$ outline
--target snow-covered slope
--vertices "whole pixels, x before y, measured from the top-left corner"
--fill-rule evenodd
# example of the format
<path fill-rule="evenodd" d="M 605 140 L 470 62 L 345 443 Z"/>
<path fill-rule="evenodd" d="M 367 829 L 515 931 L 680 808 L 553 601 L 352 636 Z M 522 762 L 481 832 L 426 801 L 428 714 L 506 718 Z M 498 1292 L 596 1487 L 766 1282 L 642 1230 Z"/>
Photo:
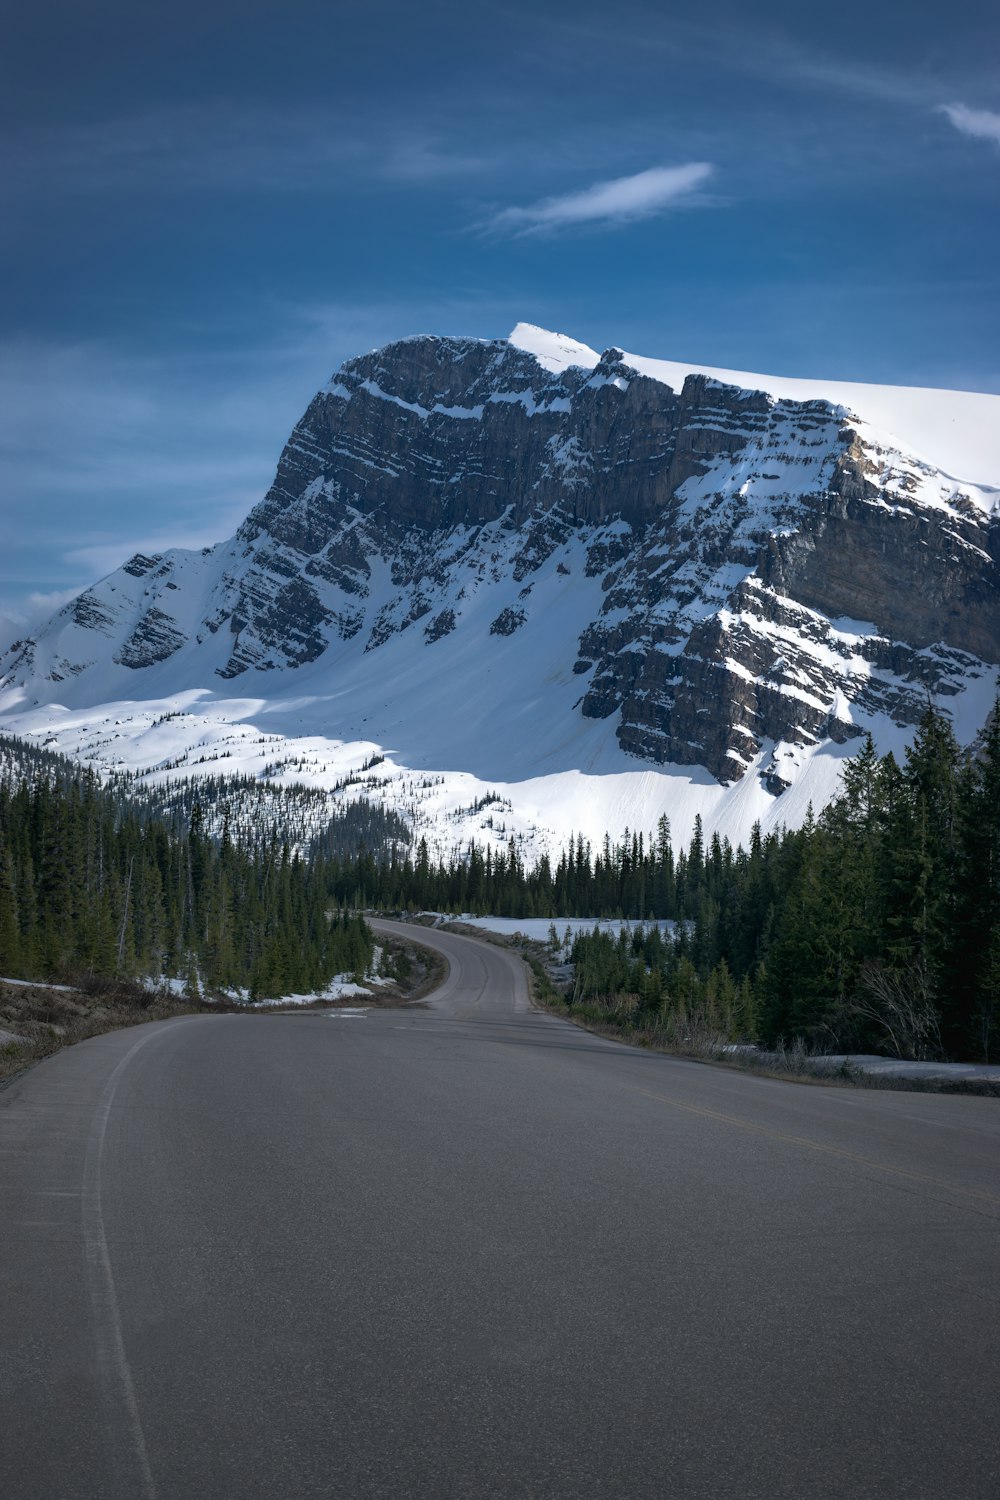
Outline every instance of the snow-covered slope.
<path fill-rule="evenodd" d="M 952 713 L 961 739 L 973 738 L 994 699 L 1000 648 L 997 563 L 1000 397 L 794 381 L 681 366 L 587 347 L 522 323 L 507 341 L 413 338 L 347 363 L 316 397 L 285 448 L 273 487 L 232 539 L 205 550 L 133 558 L 0 658 L 0 724 L 100 766 L 130 767 L 154 782 L 185 774 L 251 773 L 326 789 L 321 809 L 361 794 L 396 805 L 436 848 L 517 835 L 538 850 L 570 835 L 652 829 L 664 812 L 685 839 L 696 815 L 738 840 L 754 824 L 795 823 L 834 793 L 841 763 L 869 727 L 883 748 L 902 748 L 929 692 Z"/>

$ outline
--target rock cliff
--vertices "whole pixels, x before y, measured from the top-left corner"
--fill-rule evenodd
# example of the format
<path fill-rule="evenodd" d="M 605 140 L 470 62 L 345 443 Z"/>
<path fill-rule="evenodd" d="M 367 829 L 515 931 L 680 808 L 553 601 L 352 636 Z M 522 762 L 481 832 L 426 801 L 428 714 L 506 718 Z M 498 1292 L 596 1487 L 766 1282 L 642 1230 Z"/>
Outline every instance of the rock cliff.
<path fill-rule="evenodd" d="M 582 590 L 572 671 L 580 682 L 574 714 L 612 721 L 620 747 L 639 762 L 705 766 L 720 782 L 737 782 L 752 764 L 774 794 L 784 787 L 783 767 L 761 749 L 850 739 L 873 715 L 912 725 L 929 693 L 945 703 L 1000 661 L 1000 534 L 995 493 L 954 479 L 870 429 L 861 415 L 828 400 L 795 400 L 693 374 L 671 385 L 616 350 L 549 361 L 512 342 L 428 337 L 405 340 L 348 362 L 313 400 L 282 452 L 274 483 L 231 540 L 203 553 L 136 556 L 3 660 L 4 681 L 55 696 L 51 683 L 97 681 L 109 660 L 125 672 L 130 696 L 143 696 L 145 679 L 185 687 L 211 679 L 238 686 L 329 660 L 332 674 L 347 645 L 372 657 L 406 631 L 421 638 L 431 674 L 438 643 L 458 632 L 479 631 L 484 652 L 503 653 L 511 637 L 532 626 L 544 579 L 576 567 L 600 589 Z"/>

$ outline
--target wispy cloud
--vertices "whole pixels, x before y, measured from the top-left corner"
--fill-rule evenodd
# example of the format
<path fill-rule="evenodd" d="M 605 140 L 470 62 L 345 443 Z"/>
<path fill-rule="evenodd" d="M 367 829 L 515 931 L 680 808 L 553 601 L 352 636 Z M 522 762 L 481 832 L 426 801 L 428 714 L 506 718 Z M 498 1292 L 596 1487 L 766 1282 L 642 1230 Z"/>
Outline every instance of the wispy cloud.
<path fill-rule="evenodd" d="M 1000 113 L 987 110 L 969 108 L 962 103 L 941 106 L 941 111 L 959 131 L 972 137 L 989 140 L 1000 147 Z"/>
<path fill-rule="evenodd" d="M 22 136 L 8 142 L 4 152 L 5 189 L 26 192 L 45 190 L 85 194 L 129 189 L 153 192 L 193 190 L 275 192 L 322 191 L 353 176 L 405 184 L 450 183 L 465 177 L 478 177 L 495 166 L 495 153 L 469 151 L 464 142 L 451 142 L 446 135 L 393 119 L 361 129 L 356 120 L 331 107 L 308 106 L 249 110 L 224 102 L 213 104 L 163 106 L 134 114 Z"/>
<path fill-rule="evenodd" d="M 46 618 L 54 612 L 73 599 L 78 591 L 72 588 L 45 591 L 34 591 L 28 595 L 26 602 L 26 612 L 29 618 Z"/>
<path fill-rule="evenodd" d="M 65 562 L 75 566 L 88 578 L 101 577 L 121 565 L 128 557 L 137 553 L 156 555 L 175 549 L 199 550 L 213 545 L 221 539 L 219 525 L 197 526 L 189 521 L 158 530 L 131 530 L 124 527 L 102 540 L 93 540 L 86 545 L 72 548 L 63 554 Z M 46 613 L 50 614 L 77 591 L 53 591 L 51 597 L 56 601 Z M 231 532 L 243 517 L 241 512 L 225 530 Z M 40 593 L 31 597 L 42 602 L 44 596 Z"/>
<path fill-rule="evenodd" d="M 11 606 L 6 600 L 0 601 L 0 653 L 16 640 L 30 635 L 34 628 L 42 624 L 64 605 L 77 596 L 85 585 L 81 582 L 80 586 L 48 591 L 33 591 L 22 596 L 17 604 Z"/>
<path fill-rule="evenodd" d="M 6 607 L 0 617 L 6 626 L 11 624 L 18 627 L 30 629 L 33 625 L 47 619 L 64 605 L 76 597 L 80 591 L 79 586 L 61 589 L 42 591 L 32 591 L 24 596 L 16 608 Z"/>
<path fill-rule="evenodd" d="M 544 199 L 532 205 L 505 209 L 494 216 L 488 227 L 498 230 L 510 230 L 523 234 L 543 232 L 583 223 L 623 223 L 652 216 L 668 208 L 694 202 L 697 190 L 714 170 L 710 163 L 698 162 L 675 167 L 657 167 L 632 175 L 596 183 L 582 190 Z"/>
<path fill-rule="evenodd" d="M 495 168 L 498 160 L 485 152 L 479 153 L 450 149 L 435 138 L 408 139 L 394 144 L 390 143 L 384 153 L 380 165 L 381 174 L 389 179 L 406 183 L 443 182 L 467 176 L 476 177 Z"/>

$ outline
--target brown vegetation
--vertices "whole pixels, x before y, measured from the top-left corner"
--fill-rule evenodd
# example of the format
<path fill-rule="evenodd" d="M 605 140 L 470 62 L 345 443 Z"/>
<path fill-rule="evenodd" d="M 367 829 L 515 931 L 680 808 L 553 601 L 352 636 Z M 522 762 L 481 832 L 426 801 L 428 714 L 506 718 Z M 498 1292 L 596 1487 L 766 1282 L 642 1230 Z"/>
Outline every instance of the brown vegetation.
<path fill-rule="evenodd" d="M 121 1027 L 217 1009 L 165 991 L 150 991 L 128 980 L 108 980 L 85 974 L 73 987 L 58 987 L 42 983 L 14 984 L 0 980 L 0 1080 L 7 1078 L 63 1047 Z"/>

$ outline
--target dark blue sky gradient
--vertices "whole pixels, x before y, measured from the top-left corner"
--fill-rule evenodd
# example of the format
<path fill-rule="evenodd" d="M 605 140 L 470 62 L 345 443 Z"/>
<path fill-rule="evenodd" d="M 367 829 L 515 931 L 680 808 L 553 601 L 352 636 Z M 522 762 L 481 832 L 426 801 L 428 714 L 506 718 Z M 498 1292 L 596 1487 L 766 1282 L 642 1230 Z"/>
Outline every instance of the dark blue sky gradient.
<path fill-rule="evenodd" d="M 843 4 L 833 7 L 617 3 L 398 4 L 398 0 L 206 0 L 201 4 L 42 3 L 8 15 L 0 73 L 0 121 L 5 161 L 0 218 L 0 416 L 5 554 L 0 563 L 0 610 L 30 615 L 46 602 L 28 598 L 83 584 L 140 544 L 198 543 L 226 533 L 267 484 L 282 441 L 310 395 L 349 354 L 419 330 L 502 336 L 520 318 L 563 330 L 593 345 L 763 371 L 1000 391 L 1000 27 L 989 4 Z M 702 189 L 638 220 L 593 220 L 525 233 L 509 213 L 641 171 L 696 163 L 712 165 Z M 957 129 L 941 107 L 959 104 L 983 114 L 986 133 Z"/>

